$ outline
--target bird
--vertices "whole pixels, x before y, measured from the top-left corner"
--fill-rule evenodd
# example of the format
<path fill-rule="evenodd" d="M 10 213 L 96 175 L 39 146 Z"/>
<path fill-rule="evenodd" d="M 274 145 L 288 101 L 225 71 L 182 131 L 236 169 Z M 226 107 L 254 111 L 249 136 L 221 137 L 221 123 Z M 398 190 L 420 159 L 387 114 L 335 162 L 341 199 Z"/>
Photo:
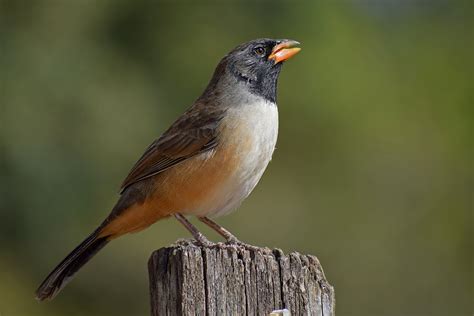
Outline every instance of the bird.
<path fill-rule="evenodd" d="M 105 220 L 82 242 L 53 269 L 36 291 L 36 298 L 41 301 L 53 299 L 82 267 L 109 242 L 126 234 L 141 231 L 159 220 L 174 217 L 191 233 L 196 242 L 203 246 L 213 245 L 186 217 L 194 216 L 217 232 L 231 244 L 244 244 L 231 233 L 211 219 L 233 212 L 257 185 L 271 159 L 276 145 L 278 132 L 277 83 L 283 63 L 300 51 L 300 43 L 294 40 L 261 38 L 250 41 L 237 46 L 221 59 L 203 93 L 159 138 L 152 142 L 132 168 L 122 184 L 118 200 Z"/>

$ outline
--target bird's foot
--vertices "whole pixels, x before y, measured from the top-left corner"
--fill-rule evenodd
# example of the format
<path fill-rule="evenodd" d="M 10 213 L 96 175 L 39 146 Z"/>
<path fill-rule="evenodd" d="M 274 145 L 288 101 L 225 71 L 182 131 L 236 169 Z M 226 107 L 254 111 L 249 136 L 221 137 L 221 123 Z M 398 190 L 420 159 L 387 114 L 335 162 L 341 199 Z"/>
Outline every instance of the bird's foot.
<path fill-rule="evenodd" d="M 262 250 L 266 250 L 266 248 L 262 248 L 245 243 L 239 240 L 234 236 L 231 237 L 226 240 L 226 245 L 231 245 L 244 248 L 245 249 L 251 251 L 258 252 L 262 252 Z"/>
<path fill-rule="evenodd" d="M 207 248 L 215 246 L 216 244 L 207 239 L 203 234 L 200 233 L 194 236 L 195 240 L 198 245 L 203 247 L 207 247 Z"/>

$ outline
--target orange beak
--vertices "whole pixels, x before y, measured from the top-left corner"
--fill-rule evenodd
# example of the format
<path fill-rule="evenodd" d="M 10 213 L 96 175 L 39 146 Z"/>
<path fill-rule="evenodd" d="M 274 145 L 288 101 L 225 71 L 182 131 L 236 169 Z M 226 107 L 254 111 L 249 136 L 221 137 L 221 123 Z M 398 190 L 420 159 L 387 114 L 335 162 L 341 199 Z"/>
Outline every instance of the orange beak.
<path fill-rule="evenodd" d="M 300 44 L 299 42 L 292 40 L 284 40 L 283 42 L 274 46 L 271 53 L 268 58 L 274 60 L 275 64 L 282 62 L 290 58 L 298 53 L 298 52 L 302 49 L 298 47 L 293 47 Z"/>

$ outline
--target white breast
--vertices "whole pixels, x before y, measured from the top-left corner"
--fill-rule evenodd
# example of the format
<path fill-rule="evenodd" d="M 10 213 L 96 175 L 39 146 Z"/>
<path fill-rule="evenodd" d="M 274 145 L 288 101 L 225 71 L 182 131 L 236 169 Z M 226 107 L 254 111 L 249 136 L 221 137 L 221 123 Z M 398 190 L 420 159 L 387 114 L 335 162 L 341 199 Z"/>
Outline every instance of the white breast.
<path fill-rule="evenodd" d="M 235 148 L 239 163 L 235 167 L 235 169 L 224 184 L 216 191 L 213 199 L 212 205 L 206 205 L 206 209 L 202 209 L 203 215 L 208 216 L 219 216 L 227 214 L 237 208 L 240 204 L 251 192 L 258 183 L 271 159 L 276 144 L 278 132 L 278 112 L 276 104 L 268 101 L 260 97 L 253 96 L 239 106 L 232 107 L 227 112 L 222 124 L 223 128 L 222 132 L 225 137 L 220 141 L 226 146 L 230 146 Z"/>

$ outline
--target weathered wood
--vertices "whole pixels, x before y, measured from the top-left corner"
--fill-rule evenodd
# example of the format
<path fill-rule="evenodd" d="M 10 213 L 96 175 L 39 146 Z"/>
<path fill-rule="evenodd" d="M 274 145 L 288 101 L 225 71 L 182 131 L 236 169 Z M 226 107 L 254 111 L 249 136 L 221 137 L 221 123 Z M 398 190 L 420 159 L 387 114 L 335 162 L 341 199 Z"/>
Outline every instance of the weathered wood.
<path fill-rule="evenodd" d="M 326 280 L 321 265 L 315 256 L 299 254 L 295 252 L 285 255 L 278 249 L 260 248 L 253 250 L 241 247 L 222 244 L 210 247 L 201 247 L 185 239 L 169 247 L 159 249 L 152 254 L 149 261 L 150 290 L 152 315 L 269 315 L 272 311 L 287 308 L 292 315 L 316 315 L 325 316 L 334 315 L 335 311 L 334 289 Z"/>

